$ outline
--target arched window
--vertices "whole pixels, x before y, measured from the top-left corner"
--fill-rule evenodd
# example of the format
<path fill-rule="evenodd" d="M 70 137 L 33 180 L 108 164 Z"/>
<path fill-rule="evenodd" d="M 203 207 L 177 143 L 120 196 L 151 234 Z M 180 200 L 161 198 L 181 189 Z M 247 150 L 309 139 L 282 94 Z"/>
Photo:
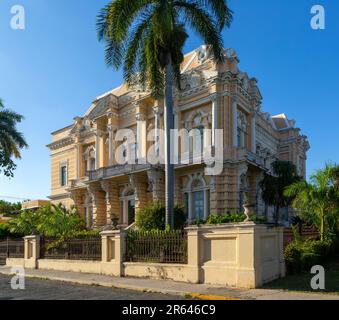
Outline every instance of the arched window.
<path fill-rule="evenodd" d="M 246 141 L 247 139 L 247 128 L 248 124 L 247 121 L 246 114 L 241 111 L 238 111 L 238 119 L 237 140 L 237 144 L 238 148 L 245 148 L 247 145 Z"/>
<path fill-rule="evenodd" d="M 135 193 L 133 188 L 129 185 L 127 185 L 124 189 L 121 194 L 120 200 L 121 216 L 121 220 L 124 225 L 128 226 L 134 223 L 135 221 Z"/>
<path fill-rule="evenodd" d="M 85 171 L 92 171 L 96 170 L 96 152 L 94 147 L 92 146 L 91 146 L 87 148 L 84 154 L 84 163 Z"/>
<path fill-rule="evenodd" d="M 197 174 L 189 177 L 189 181 L 186 188 L 184 189 L 185 207 L 189 222 L 192 222 L 196 220 L 206 220 L 210 214 L 210 192 L 209 187 L 206 183 L 202 175 Z"/>

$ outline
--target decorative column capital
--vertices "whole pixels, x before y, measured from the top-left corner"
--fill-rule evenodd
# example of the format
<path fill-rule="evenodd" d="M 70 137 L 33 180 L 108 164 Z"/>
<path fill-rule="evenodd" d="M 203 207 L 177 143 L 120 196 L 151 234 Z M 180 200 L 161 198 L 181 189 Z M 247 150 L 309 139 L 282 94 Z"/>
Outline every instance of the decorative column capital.
<path fill-rule="evenodd" d="M 218 99 L 220 95 L 217 93 L 215 93 L 211 95 L 211 100 L 213 103 L 217 102 Z"/>
<path fill-rule="evenodd" d="M 164 111 L 164 108 L 158 105 L 157 105 L 153 107 L 153 111 L 154 115 L 163 115 Z"/>
<path fill-rule="evenodd" d="M 137 114 L 136 115 L 136 121 L 146 121 L 146 117 L 145 114 L 139 113 Z"/>
<path fill-rule="evenodd" d="M 107 193 L 109 193 L 110 187 L 111 186 L 110 182 L 106 181 L 101 181 L 100 184 L 101 188 Z"/>

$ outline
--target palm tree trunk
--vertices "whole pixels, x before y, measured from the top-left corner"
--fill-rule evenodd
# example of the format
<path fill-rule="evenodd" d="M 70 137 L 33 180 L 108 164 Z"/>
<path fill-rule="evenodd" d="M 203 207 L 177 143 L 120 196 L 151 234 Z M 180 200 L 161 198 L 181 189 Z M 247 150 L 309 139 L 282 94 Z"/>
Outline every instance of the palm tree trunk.
<path fill-rule="evenodd" d="M 320 219 L 321 217 L 320 233 L 321 241 L 325 240 L 324 239 L 324 231 L 325 219 L 323 210 L 321 211 L 321 215 Z"/>
<path fill-rule="evenodd" d="M 174 129 L 173 101 L 174 74 L 172 63 L 171 54 L 167 54 L 166 58 L 165 77 L 165 141 L 165 180 L 166 212 L 166 227 L 172 230 L 174 227 L 174 166 L 171 157 L 173 145 L 171 142 L 171 130 Z"/>

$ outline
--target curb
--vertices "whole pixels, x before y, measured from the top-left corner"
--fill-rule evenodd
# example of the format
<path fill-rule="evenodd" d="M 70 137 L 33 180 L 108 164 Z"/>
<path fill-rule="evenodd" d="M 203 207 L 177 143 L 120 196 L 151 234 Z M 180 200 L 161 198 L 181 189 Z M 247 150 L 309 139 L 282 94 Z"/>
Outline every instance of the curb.
<path fill-rule="evenodd" d="M 195 299 L 209 301 L 239 301 L 243 299 L 238 298 L 222 296 L 208 295 L 197 293 L 191 293 L 187 295 Z"/>
<path fill-rule="evenodd" d="M 221 296 L 201 294 L 201 293 L 186 292 L 168 289 L 151 288 L 147 288 L 130 285 L 116 284 L 112 284 L 105 282 L 96 282 L 85 280 L 76 280 L 72 279 L 53 276 L 45 276 L 31 275 L 27 275 L 26 278 L 31 279 L 37 279 L 44 280 L 55 281 L 72 284 L 85 285 L 92 286 L 96 286 L 126 290 L 148 293 L 157 293 L 167 295 L 172 295 L 199 300 L 212 301 L 237 301 L 242 300 L 238 298 Z M 11 273 L 6 271 L 0 270 L 0 274 L 9 276 Z"/>

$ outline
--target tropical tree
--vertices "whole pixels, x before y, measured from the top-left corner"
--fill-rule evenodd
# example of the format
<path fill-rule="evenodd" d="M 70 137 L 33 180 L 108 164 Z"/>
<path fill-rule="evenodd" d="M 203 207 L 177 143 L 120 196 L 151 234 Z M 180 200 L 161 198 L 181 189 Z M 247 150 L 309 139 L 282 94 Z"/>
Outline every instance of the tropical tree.
<path fill-rule="evenodd" d="M 297 174 L 295 165 L 290 162 L 286 161 L 276 161 L 272 163 L 272 173 L 265 173 L 263 179 L 260 184 L 262 191 L 262 197 L 266 204 L 274 207 L 274 219 L 277 224 L 280 217 L 280 209 L 287 207 L 291 204 L 292 198 L 291 196 L 287 196 L 284 194 L 285 188 L 294 183 L 300 181 L 300 178 Z"/>
<path fill-rule="evenodd" d="M 15 219 L 8 221 L 8 228 L 11 233 L 27 235 L 37 234 L 49 237 L 64 238 L 81 231 L 85 231 L 85 227 L 84 223 L 75 210 L 67 210 L 60 205 L 50 205 L 35 211 L 25 211 Z"/>
<path fill-rule="evenodd" d="M 338 205 L 339 201 L 339 194 L 335 186 L 335 182 L 333 178 L 333 171 L 334 167 L 328 164 L 327 164 L 324 170 L 319 170 L 310 177 L 310 182 L 304 181 L 297 182 L 286 188 L 284 194 L 288 197 L 294 197 L 292 204 L 293 208 L 298 211 L 299 215 L 304 219 L 315 224 L 320 231 L 321 240 L 324 240 L 326 235 L 328 235 L 330 230 L 336 232 L 337 224 L 339 216 L 339 209 Z"/>
<path fill-rule="evenodd" d="M 20 202 L 16 203 L 13 203 L 2 200 L 0 200 L 0 215 L 9 216 L 13 216 L 20 213 L 21 209 L 21 204 Z"/>
<path fill-rule="evenodd" d="M 183 48 L 188 37 L 187 26 L 197 32 L 209 47 L 214 56 L 215 62 L 222 62 L 224 58 L 221 31 L 225 26 L 229 27 L 232 20 L 232 12 L 227 5 L 227 0 L 117 0 L 113 0 L 99 13 L 97 23 L 99 40 L 106 43 L 105 56 L 107 65 L 111 66 L 117 69 L 123 65 L 124 77 L 125 81 L 130 85 L 137 82 L 151 91 L 152 95 L 155 99 L 165 99 L 165 140 L 166 208 L 166 225 L 173 228 L 174 204 L 174 167 L 171 163 L 170 131 L 174 129 L 173 110 L 173 91 L 175 86 L 180 89 L 180 66 L 184 59 Z"/>
<path fill-rule="evenodd" d="M 23 120 L 23 116 L 5 108 L 1 99 L 0 100 L 0 169 L 2 168 L 4 175 L 9 177 L 13 177 L 13 171 L 15 170 L 16 166 L 11 157 L 17 158 L 17 159 L 21 157 L 20 149 L 24 148 L 28 146 L 24 138 L 22 133 L 18 132 L 16 126 L 19 123 Z"/>

